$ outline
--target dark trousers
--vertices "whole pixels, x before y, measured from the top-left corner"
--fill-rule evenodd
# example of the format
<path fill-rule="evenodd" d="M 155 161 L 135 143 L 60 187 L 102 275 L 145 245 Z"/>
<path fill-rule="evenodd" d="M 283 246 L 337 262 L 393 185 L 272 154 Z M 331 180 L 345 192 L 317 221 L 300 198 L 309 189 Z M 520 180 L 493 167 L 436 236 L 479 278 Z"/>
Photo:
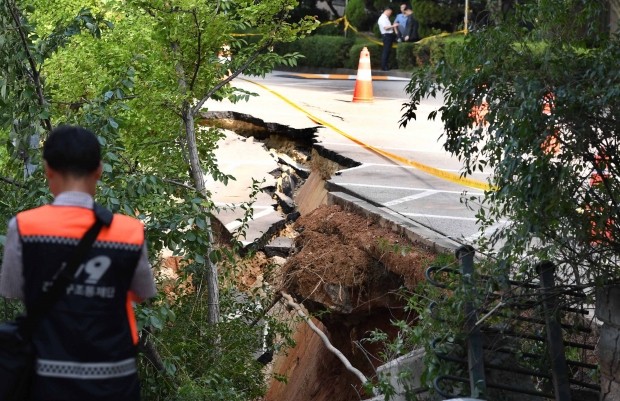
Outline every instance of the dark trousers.
<path fill-rule="evenodd" d="M 383 48 L 381 58 L 381 69 L 384 70 L 390 69 L 388 65 L 391 48 L 395 38 L 394 34 L 388 33 L 390 34 L 382 34 Z"/>

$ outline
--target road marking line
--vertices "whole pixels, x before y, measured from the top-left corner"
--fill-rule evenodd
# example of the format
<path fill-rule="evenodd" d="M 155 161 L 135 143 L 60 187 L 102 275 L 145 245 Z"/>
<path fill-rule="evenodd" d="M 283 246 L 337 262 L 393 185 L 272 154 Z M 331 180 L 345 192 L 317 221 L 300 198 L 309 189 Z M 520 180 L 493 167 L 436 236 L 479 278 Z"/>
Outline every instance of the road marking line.
<path fill-rule="evenodd" d="M 228 202 L 214 201 L 213 204 L 214 205 L 218 207 L 231 208 L 239 207 L 240 206 L 249 204 L 249 200 L 246 202 Z M 273 206 L 252 205 L 254 206 L 251 206 L 255 209 L 273 209 Z M 273 204 L 277 203 L 275 202 L 275 200 Z"/>
<path fill-rule="evenodd" d="M 496 223 L 490 226 L 482 232 L 478 232 L 463 239 L 470 243 L 476 242 L 475 241 L 484 236 L 487 237 L 494 233 L 501 227 L 509 222 L 508 220 L 501 220 Z"/>
<path fill-rule="evenodd" d="M 384 147 L 379 148 L 388 151 L 402 151 L 414 153 L 432 153 L 445 154 L 448 152 L 441 150 L 435 150 L 413 149 L 406 148 Z M 320 144 L 323 145 L 330 145 L 348 147 L 354 147 L 359 146 L 359 144 L 353 143 L 332 142 L 328 141 L 321 141 Z"/>
<path fill-rule="evenodd" d="M 401 198 L 397 199 L 387 202 L 383 203 L 383 206 L 389 207 L 397 205 L 411 201 L 427 197 L 435 194 L 439 191 L 433 190 L 428 190 L 421 193 L 416 194 Z"/>
<path fill-rule="evenodd" d="M 426 218 L 445 219 L 457 220 L 468 221 L 477 221 L 477 218 L 463 217 L 453 216 L 441 215 L 437 215 L 423 214 L 415 213 L 397 212 L 400 214 L 409 217 L 422 217 Z"/>
<path fill-rule="evenodd" d="M 274 75 L 281 77 L 289 77 L 305 79 L 311 79 L 334 80 L 356 80 L 358 75 L 340 74 L 322 74 L 300 73 L 286 73 L 282 74 L 276 72 Z M 372 76 L 372 80 L 383 81 L 410 81 L 410 78 L 390 76 L 380 75 Z"/>
<path fill-rule="evenodd" d="M 260 83 L 244 78 L 239 78 L 262 88 L 285 102 L 294 108 L 303 113 L 311 120 L 316 123 L 330 128 L 341 135 L 362 146 L 376 153 L 400 162 L 414 167 L 428 174 L 450 182 L 483 190 L 492 190 L 491 186 L 487 183 L 477 180 L 469 178 L 465 178 L 453 173 L 447 172 L 406 158 L 383 150 L 362 141 L 348 134 L 331 124 L 313 115 L 297 104 L 275 91 Z"/>
<path fill-rule="evenodd" d="M 262 217 L 264 217 L 273 213 L 276 211 L 272 208 L 266 208 L 266 209 L 258 213 L 253 214 L 252 219 L 253 220 L 257 220 Z M 242 222 L 236 220 L 232 222 L 225 225 L 226 229 L 230 231 L 234 230 L 242 225 Z"/>
<path fill-rule="evenodd" d="M 365 187 L 369 188 L 388 189 L 392 189 L 416 191 L 428 191 L 430 188 L 420 188 L 408 187 L 392 186 L 369 184 L 351 183 L 347 183 L 333 182 L 333 184 L 340 186 Z M 460 191 L 440 190 L 432 189 L 437 193 L 445 193 L 458 194 L 460 195 L 464 193 L 464 191 Z M 482 196 L 484 194 L 481 192 L 471 192 L 467 191 L 467 195 L 478 195 Z"/>
<path fill-rule="evenodd" d="M 358 166 L 340 170 L 338 170 L 339 176 L 343 172 L 348 172 L 352 170 L 360 169 L 370 167 L 398 168 L 403 169 L 417 169 L 411 166 L 406 166 L 394 164 L 372 163 L 364 163 Z M 483 172 L 475 171 L 471 174 L 484 175 L 490 175 L 490 172 Z M 443 171 L 454 172 L 460 173 L 462 171 L 458 169 L 442 169 Z"/>

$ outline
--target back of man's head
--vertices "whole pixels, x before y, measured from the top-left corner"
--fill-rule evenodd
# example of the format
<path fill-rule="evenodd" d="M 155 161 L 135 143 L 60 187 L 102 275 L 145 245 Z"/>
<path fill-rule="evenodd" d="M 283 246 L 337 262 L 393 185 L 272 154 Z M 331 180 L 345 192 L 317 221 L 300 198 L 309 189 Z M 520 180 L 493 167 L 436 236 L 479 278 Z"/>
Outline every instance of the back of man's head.
<path fill-rule="evenodd" d="M 84 128 L 76 126 L 62 125 L 52 130 L 44 144 L 43 151 L 43 157 L 49 167 L 61 173 L 79 176 L 87 175 L 95 171 L 99 167 L 101 160 L 101 148 L 97 138 L 94 133 Z"/>

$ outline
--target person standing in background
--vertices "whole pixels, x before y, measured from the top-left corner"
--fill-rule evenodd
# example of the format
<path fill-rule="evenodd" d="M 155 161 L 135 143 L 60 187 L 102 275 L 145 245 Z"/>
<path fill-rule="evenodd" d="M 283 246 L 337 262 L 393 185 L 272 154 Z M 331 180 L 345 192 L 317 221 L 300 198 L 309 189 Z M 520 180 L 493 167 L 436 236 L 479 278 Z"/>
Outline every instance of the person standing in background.
<path fill-rule="evenodd" d="M 397 42 L 403 41 L 405 36 L 407 25 L 407 20 L 406 9 L 409 8 L 405 2 L 400 5 L 400 13 L 396 15 L 394 22 L 399 25 L 396 33 L 397 35 Z"/>
<path fill-rule="evenodd" d="M 419 25 L 418 21 L 414 18 L 413 14 L 413 10 L 408 7 L 405 9 L 406 23 L 406 28 L 403 34 L 403 41 L 408 42 L 416 42 L 420 40 L 418 32 Z"/>
<path fill-rule="evenodd" d="M 392 9 L 387 5 L 378 20 L 378 24 L 380 32 L 382 37 L 383 47 L 381 58 L 381 68 L 384 72 L 389 70 L 389 58 L 392 45 L 395 39 L 395 29 L 397 29 L 398 25 L 397 23 L 392 24 L 390 20 L 390 16 L 392 15 Z"/>

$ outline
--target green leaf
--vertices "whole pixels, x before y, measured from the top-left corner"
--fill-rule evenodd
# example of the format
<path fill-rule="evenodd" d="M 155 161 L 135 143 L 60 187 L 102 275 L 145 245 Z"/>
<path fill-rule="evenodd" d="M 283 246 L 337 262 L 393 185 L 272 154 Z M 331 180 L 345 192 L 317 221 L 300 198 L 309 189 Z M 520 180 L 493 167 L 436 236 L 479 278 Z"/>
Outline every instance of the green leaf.
<path fill-rule="evenodd" d="M 150 316 L 149 317 L 149 325 L 159 330 L 163 329 L 163 323 L 161 319 L 158 316 L 152 315 Z"/>

